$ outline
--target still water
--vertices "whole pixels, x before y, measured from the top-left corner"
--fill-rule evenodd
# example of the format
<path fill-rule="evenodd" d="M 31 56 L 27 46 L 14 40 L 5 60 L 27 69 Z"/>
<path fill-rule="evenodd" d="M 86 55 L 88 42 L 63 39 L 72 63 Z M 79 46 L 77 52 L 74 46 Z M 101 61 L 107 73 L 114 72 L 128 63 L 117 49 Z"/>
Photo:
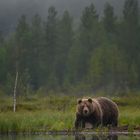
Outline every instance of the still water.
<path fill-rule="evenodd" d="M 68 136 L 64 135 L 65 136 L 61 135 L 52 135 L 54 136 L 50 135 L 30 135 L 26 136 L 28 135 L 25 136 L 21 135 L 23 136 L 19 135 L 7 135 L 9 136 L 0 135 L 0 140 L 140 140 L 140 136 L 119 136 L 115 135 L 109 136 L 105 136 L 101 135 L 103 136 L 91 135 L 84 135 L 70 136 L 72 135 Z"/>

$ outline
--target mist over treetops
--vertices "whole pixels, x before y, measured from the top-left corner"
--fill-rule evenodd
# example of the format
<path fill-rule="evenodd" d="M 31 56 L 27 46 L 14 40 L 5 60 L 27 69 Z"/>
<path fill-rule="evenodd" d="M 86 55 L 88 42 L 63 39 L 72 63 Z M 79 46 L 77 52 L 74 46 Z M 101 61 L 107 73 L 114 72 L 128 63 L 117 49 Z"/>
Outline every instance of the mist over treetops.
<path fill-rule="evenodd" d="M 27 3 L 27 0 L 23 1 L 14 1 L 10 3 L 7 1 L 2 2 L 3 8 L 0 9 L 3 10 L 5 4 L 10 6 L 6 13 L 1 13 L 0 23 L 0 93 L 11 95 L 14 85 L 16 73 L 19 73 L 17 88 L 18 95 L 27 95 L 33 93 L 42 93 L 46 94 L 51 93 L 77 94 L 92 93 L 98 93 L 102 92 L 111 95 L 124 95 L 132 91 L 139 91 L 140 77 L 140 30 L 140 24 L 139 5 L 138 0 L 125 0 L 124 3 L 120 1 L 111 0 L 107 2 L 103 1 L 79 1 L 81 0 L 73 1 L 40 1 L 32 1 Z M 120 14 L 118 9 L 121 9 L 121 17 Z M 79 22 L 74 22 L 78 18 Z M 14 10 L 11 9 L 13 6 Z"/>
<path fill-rule="evenodd" d="M 123 3 L 124 5 L 124 0 L 29 0 L 2 0 L 4 1 L 0 1 L 0 30 L 1 30 L 5 33 L 9 33 L 9 31 L 11 31 L 15 30 L 17 23 L 17 22 L 21 15 L 26 15 L 29 19 L 36 14 L 38 14 L 44 19 L 46 19 L 47 15 L 48 8 L 53 5 L 61 16 L 65 10 L 69 11 L 72 16 L 73 16 L 75 21 L 79 21 L 82 11 L 84 8 L 92 3 L 94 3 L 96 7 L 97 11 L 98 14 L 101 15 L 103 14 L 104 5 L 107 1 L 108 2 L 113 6 L 114 6 L 115 12 L 116 14 L 121 15 L 122 11 Z"/>

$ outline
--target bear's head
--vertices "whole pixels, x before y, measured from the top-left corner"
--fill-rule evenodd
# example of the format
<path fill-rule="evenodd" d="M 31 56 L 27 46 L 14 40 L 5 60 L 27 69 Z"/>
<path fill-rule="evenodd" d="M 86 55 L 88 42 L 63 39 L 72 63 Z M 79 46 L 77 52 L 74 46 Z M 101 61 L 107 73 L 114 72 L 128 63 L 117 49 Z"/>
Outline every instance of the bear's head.
<path fill-rule="evenodd" d="M 77 113 L 83 116 L 88 116 L 94 112 L 94 110 L 92 102 L 93 102 L 91 98 L 84 98 L 82 99 L 78 99 L 77 102 Z"/>

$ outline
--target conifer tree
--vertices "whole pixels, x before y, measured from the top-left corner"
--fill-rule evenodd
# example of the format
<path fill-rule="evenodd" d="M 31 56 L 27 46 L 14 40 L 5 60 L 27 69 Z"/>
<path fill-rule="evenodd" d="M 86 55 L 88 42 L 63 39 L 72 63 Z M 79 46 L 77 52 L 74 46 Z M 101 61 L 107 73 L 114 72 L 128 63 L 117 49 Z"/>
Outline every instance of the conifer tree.
<path fill-rule="evenodd" d="M 42 51 L 44 51 L 43 48 L 43 41 L 44 43 L 43 36 L 42 25 L 42 21 L 40 16 L 36 14 L 33 18 L 32 20 L 31 29 L 31 39 L 30 56 L 31 62 L 30 66 L 29 70 L 30 68 L 31 82 L 31 83 L 34 88 L 34 89 L 38 89 L 41 83 L 41 73 L 42 69 L 41 71 L 41 65 L 40 67 L 41 63 Z"/>
<path fill-rule="evenodd" d="M 85 8 L 85 10 L 84 10 L 81 18 L 81 22 L 79 34 L 79 45 L 80 49 L 79 68 L 79 73 L 77 74 L 78 78 L 78 79 L 85 78 L 87 74 L 89 65 L 89 63 L 92 53 L 96 48 L 100 47 L 104 39 L 104 31 L 101 25 L 98 20 L 98 16 L 96 12 L 95 8 L 93 4 L 89 5 L 91 6 Z"/>
<path fill-rule="evenodd" d="M 122 27 L 122 37 L 121 35 L 122 39 L 122 46 L 125 50 L 126 54 L 129 59 L 129 60 L 128 61 L 134 59 L 136 59 L 136 57 L 138 54 L 138 50 L 140 50 L 139 43 L 138 45 L 139 40 L 138 36 L 139 28 L 139 14 L 138 1 L 136 0 L 126 0 L 125 3 L 123 13 L 124 17 L 124 21 Z"/>
<path fill-rule="evenodd" d="M 55 67 L 57 77 L 59 81 L 59 84 L 62 85 L 64 81 L 64 77 L 66 76 L 67 66 L 67 64 L 69 52 L 73 44 L 74 38 L 73 24 L 73 20 L 70 15 L 68 11 L 65 11 L 62 17 L 59 22 L 58 27 L 58 34 L 59 32 L 58 41 L 58 47 L 56 49 L 56 69 Z"/>
<path fill-rule="evenodd" d="M 127 62 L 128 66 L 127 71 L 126 70 L 127 76 L 126 81 L 128 86 L 132 88 L 133 86 L 136 87 L 139 75 L 138 72 L 140 67 L 139 60 L 139 53 L 140 49 L 139 42 L 139 12 L 138 1 L 136 0 L 126 0 L 124 5 L 123 16 L 123 21 L 121 24 L 120 32 L 119 37 L 120 37 L 119 40 L 120 46 L 119 44 L 121 51 L 125 54 L 125 58 Z M 131 84 L 134 83 L 136 84 Z"/>
<path fill-rule="evenodd" d="M 115 26 L 116 22 L 116 18 L 114 14 L 114 9 L 108 2 L 107 4 L 106 2 L 104 11 L 103 24 L 105 29 L 107 33 L 109 39 L 113 38 L 115 33 L 116 33 L 116 26 L 115 28 L 116 24 Z"/>
<path fill-rule="evenodd" d="M 56 86 L 57 84 L 57 79 L 55 73 L 55 58 L 57 45 L 58 35 L 57 25 L 58 26 L 57 12 L 55 8 L 56 7 L 50 7 L 48 10 L 48 14 L 47 21 L 45 27 L 45 42 L 44 55 L 43 53 L 44 58 L 43 60 L 45 61 L 44 66 L 44 79 L 45 77 L 44 81 L 47 85 L 48 87 L 52 87 L 52 88 Z"/>
<path fill-rule="evenodd" d="M 16 70 L 14 71 L 18 71 L 15 73 L 18 73 L 19 81 L 18 79 L 19 83 L 19 87 L 18 87 L 20 92 L 22 93 L 20 94 L 25 93 L 26 95 L 27 88 L 28 88 L 30 84 L 30 80 L 29 67 L 31 65 L 31 61 L 30 57 L 31 51 L 30 53 L 31 49 L 30 50 L 31 42 L 31 33 L 29 25 L 27 22 L 26 16 L 22 15 L 24 16 L 21 16 L 18 22 L 18 24 L 16 30 L 15 38 L 16 44 L 15 42 L 16 47 L 15 48 L 15 52 L 14 52 L 16 57 L 15 60 L 15 64 Z M 25 75 L 26 72 L 26 76 L 22 76 Z"/>

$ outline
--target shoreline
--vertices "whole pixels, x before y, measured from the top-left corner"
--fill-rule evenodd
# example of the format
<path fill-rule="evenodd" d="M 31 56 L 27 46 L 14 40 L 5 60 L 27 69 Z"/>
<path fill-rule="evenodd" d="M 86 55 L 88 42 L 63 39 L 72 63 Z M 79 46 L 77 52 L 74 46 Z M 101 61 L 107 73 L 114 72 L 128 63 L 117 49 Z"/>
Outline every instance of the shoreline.
<path fill-rule="evenodd" d="M 140 128 L 135 128 L 131 131 L 128 130 L 128 127 L 126 130 L 126 126 L 121 127 L 113 128 L 109 129 L 103 128 L 99 128 L 97 132 L 96 128 L 94 131 L 94 129 L 88 130 L 66 130 L 54 131 L 56 130 L 48 131 L 39 131 L 33 132 L 34 131 L 30 132 L 32 131 L 28 132 L 24 131 L 24 132 L 13 131 L 5 132 L 0 132 L 0 135 L 74 135 L 72 136 L 81 135 L 133 135 L 140 136 Z"/>

